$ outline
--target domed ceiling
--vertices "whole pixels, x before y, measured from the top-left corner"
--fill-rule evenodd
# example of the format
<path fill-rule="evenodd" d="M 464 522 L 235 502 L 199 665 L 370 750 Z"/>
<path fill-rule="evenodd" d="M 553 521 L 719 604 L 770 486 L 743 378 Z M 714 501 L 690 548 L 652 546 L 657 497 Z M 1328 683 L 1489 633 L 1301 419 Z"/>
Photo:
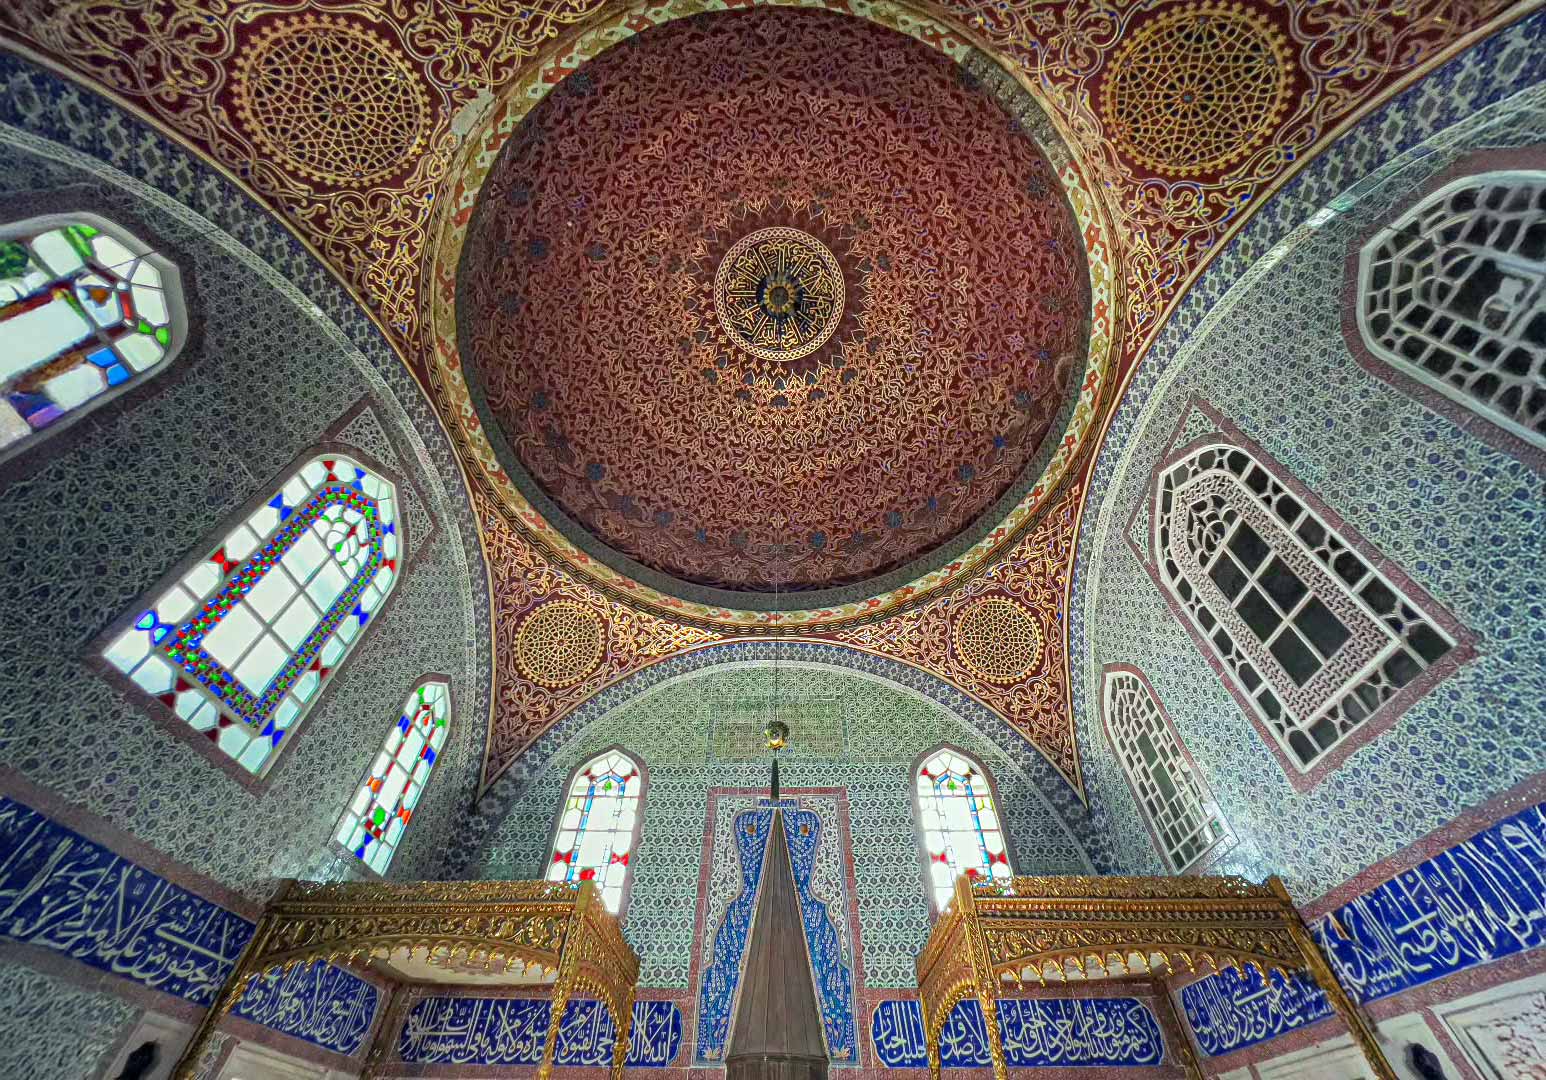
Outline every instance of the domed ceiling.
<path fill-rule="evenodd" d="M 1088 347 L 1091 287 L 1079 228 L 1052 166 L 1001 105 L 943 53 L 887 28 L 830 12 L 773 8 L 688 18 L 638 34 L 587 63 L 528 112 L 488 173 L 457 274 L 457 334 L 474 401 L 503 468 L 570 541 L 616 569 L 678 594 L 697 586 L 748 593 L 827 589 L 925 569 L 998 522 L 1063 409 Z"/>

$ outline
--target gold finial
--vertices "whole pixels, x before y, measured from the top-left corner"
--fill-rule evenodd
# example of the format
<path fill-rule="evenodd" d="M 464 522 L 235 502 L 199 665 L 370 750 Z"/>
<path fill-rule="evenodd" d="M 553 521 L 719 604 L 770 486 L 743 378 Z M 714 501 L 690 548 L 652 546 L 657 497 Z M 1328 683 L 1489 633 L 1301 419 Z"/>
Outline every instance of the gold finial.
<path fill-rule="evenodd" d="M 774 719 L 770 721 L 765 729 L 766 745 L 770 751 L 777 751 L 786 748 L 789 735 L 788 725 L 781 720 Z"/>

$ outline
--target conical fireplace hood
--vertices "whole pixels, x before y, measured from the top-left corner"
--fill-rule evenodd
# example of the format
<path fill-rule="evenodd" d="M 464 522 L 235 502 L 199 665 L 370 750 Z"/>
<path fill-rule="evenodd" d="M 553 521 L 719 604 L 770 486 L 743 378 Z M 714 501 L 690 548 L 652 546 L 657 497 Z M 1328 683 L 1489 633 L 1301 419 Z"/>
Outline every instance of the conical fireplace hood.
<path fill-rule="evenodd" d="M 826 1080 L 828 1062 L 812 973 L 781 810 L 775 809 L 764 861 L 761 888 L 751 927 L 740 983 L 739 998 L 726 1059 L 727 1080 Z"/>

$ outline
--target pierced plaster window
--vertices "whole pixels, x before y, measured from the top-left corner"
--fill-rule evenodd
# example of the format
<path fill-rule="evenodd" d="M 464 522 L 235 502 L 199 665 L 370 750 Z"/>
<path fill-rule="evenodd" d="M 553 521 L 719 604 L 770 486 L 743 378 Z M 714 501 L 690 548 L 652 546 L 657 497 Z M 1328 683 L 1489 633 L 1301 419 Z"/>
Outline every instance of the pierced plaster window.
<path fill-rule="evenodd" d="M 427 680 L 413 690 L 391 727 L 382 746 L 338 826 L 337 840 L 376 873 L 384 875 L 409 823 L 446 741 L 449 729 L 449 685 L 443 680 Z"/>
<path fill-rule="evenodd" d="M 1108 671 L 1103 680 L 1102 705 L 1107 738 L 1121 765 L 1158 850 L 1173 873 L 1182 873 L 1214 850 L 1229 836 L 1216 802 L 1184 749 L 1171 721 L 1144 680 L 1130 671 Z"/>
<path fill-rule="evenodd" d="M 936 910 L 942 913 L 951 905 L 955 881 L 963 872 L 975 881 L 998 880 L 1007 881 L 1012 875 L 1005 838 L 997 810 L 990 777 L 981 765 L 958 750 L 943 747 L 918 766 L 915 781 L 927 882 Z"/>
<path fill-rule="evenodd" d="M 161 588 L 102 652 L 105 660 L 249 773 L 261 777 L 272 764 L 282 741 L 297 729 L 332 676 L 352 652 L 397 581 L 401 547 L 395 487 L 385 479 L 344 456 L 327 454 L 307 462 L 254 510 L 247 512 L 209 553 Z"/>
<path fill-rule="evenodd" d="M 578 885 L 581 881 L 594 881 L 609 911 L 617 915 L 621 910 L 640 821 L 644 782 L 641 768 L 636 761 L 620 750 L 607 751 L 588 762 L 575 772 L 559 820 L 546 879 Z"/>
<path fill-rule="evenodd" d="M 1348 737 L 1402 689 L 1455 648 L 1456 641 L 1372 564 L 1352 539 L 1331 526 L 1274 476 L 1268 464 L 1239 446 L 1215 445 L 1197 449 L 1161 473 L 1152 517 L 1159 578 L 1185 612 L 1200 642 L 1212 653 L 1296 770 L 1305 772 Z"/>
<path fill-rule="evenodd" d="M 1358 324 L 1365 346 L 1382 361 L 1539 449 L 1546 449 L 1546 171 L 1504 171 L 1468 176 L 1433 193 L 1374 236 L 1360 251 Z"/>
<path fill-rule="evenodd" d="M 115 396 L 154 376 L 174 358 L 187 333 L 178 273 L 170 263 L 119 226 L 88 213 L 39 217 L 0 226 L 0 459 L 26 448 Z"/>

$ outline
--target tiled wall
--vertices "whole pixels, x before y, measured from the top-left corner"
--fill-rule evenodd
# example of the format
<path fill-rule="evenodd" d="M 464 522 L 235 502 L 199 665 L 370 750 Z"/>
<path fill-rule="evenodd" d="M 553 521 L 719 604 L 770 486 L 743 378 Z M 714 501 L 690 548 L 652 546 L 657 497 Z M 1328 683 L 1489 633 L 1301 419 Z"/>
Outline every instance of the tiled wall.
<path fill-rule="evenodd" d="M 1136 665 L 1149 679 L 1243 844 L 1231 866 L 1254 875 L 1279 872 L 1301 903 L 1314 898 L 1477 804 L 1537 774 L 1546 762 L 1546 642 L 1540 605 L 1546 574 L 1540 557 L 1542 475 L 1363 369 L 1343 339 L 1344 275 L 1350 248 L 1437 175 L 1474 153 L 1546 143 L 1546 59 L 1538 47 L 1546 22 L 1538 15 L 1462 55 L 1374 114 L 1316 158 L 1257 214 L 1196 284 L 1163 330 L 1121 404 L 1101 453 L 1081 527 L 1071 621 L 1075 713 L 1095 817 L 1114 839 L 1122 869 L 1158 873 L 1159 863 L 1100 729 L 1098 673 L 1108 664 Z M 1196 400 L 1204 401 L 1261 447 L 1386 560 L 1428 592 L 1474 638 L 1477 654 L 1322 780 L 1299 792 L 1146 573 L 1124 535 L 1161 453 Z"/>

